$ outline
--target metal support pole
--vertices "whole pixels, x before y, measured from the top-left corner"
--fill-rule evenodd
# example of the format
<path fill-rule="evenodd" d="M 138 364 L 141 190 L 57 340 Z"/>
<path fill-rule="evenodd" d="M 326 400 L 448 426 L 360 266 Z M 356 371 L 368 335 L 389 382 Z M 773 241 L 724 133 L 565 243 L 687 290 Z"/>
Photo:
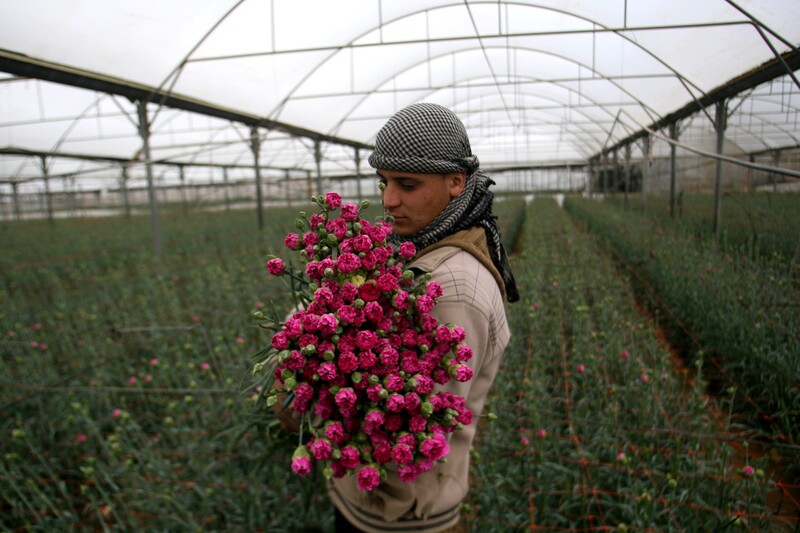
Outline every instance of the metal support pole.
<path fill-rule="evenodd" d="M 646 134 L 643 139 L 643 154 L 642 177 L 641 189 L 642 207 L 642 212 L 646 213 L 647 208 L 646 203 L 646 195 L 645 186 L 648 181 L 649 183 L 650 165 L 650 158 L 651 138 L 649 134 Z"/>
<path fill-rule="evenodd" d="M 129 202 L 127 186 L 128 174 L 128 164 L 122 164 L 121 169 L 120 186 L 124 208 L 125 217 L 130 219 L 130 206 Z"/>
<path fill-rule="evenodd" d="M 677 145 L 670 142 L 670 217 L 675 218 L 676 196 L 676 192 L 677 188 L 676 183 L 677 178 L 676 163 L 676 151 Z M 670 138 L 676 141 L 678 140 L 678 124 L 674 122 L 669 125 L 669 132 Z"/>
<path fill-rule="evenodd" d="M 714 200 L 713 231 L 715 240 L 719 242 L 721 231 L 721 193 L 722 163 L 722 159 L 716 159 L 716 168 L 714 188 Z M 723 155 L 724 149 L 724 135 L 726 127 L 727 111 L 727 104 L 726 100 L 720 100 L 716 105 L 715 127 L 717 135 L 717 140 L 716 147 L 718 155 Z"/>
<path fill-rule="evenodd" d="M 356 176 L 357 196 L 360 204 L 363 200 L 361 181 L 360 165 L 361 161 L 360 154 L 360 149 L 356 147 L 355 150 L 355 164 Z"/>
<path fill-rule="evenodd" d="M 18 182 L 11 182 L 12 186 L 14 206 L 15 220 L 21 220 L 21 211 L 19 203 L 18 188 Z"/>
<path fill-rule="evenodd" d="M 290 187 L 290 173 L 289 169 L 285 169 L 284 172 L 285 177 L 284 184 L 284 188 L 286 200 L 288 207 L 290 208 L 292 207 L 292 203 Z"/>
<path fill-rule="evenodd" d="M 772 152 L 773 162 L 773 167 L 779 167 L 780 163 L 781 155 L 781 150 L 775 150 Z M 773 187 L 773 193 L 777 192 L 777 178 L 775 173 L 770 173 L 770 175 Z"/>
<path fill-rule="evenodd" d="M 188 214 L 188 208 L 186 195 L 185 176 L 185 172 L 184 165 L 179 165 L 179 174 L 181 193 L 182 204 L 183 214 L 186 215 Z"/>
<path fill-rule="evenodd" d="M 319 140 L 315 140 L 314 153 L 316 165 L 316 185 L 318 195 L 322 195 L 324 194 L 323 190 L 321 168 L 321 162 L 322 158 L 321 151 L 321 144 Z"/>
<path fill-rule="evenodd" d="M 229 211 L 230 209 L 229 182 L 228 167 L 223 167 L 224 192 L 224 196 L 225 210 Z"/>
<path fill-rule="evenodd" d="M 625 162 L 624 185 L 624 204 L 627 209 L 628 203 L 628 197 L 630 189 L 631 163 L 631 156 L 632 148 L 630 143 L 625 145 Z"/>
<path fill-rule="evenodd" d="M 162 243 L 160 227 L 158 203 L 153 178 L 152 163 L 149 140 L 150 136 L 150 130 L 149 119 L 147 113 L 147 101 L 138 100 L 139 131 L 143 144 L 142 150 L 145 163 L 150 211 L 151 215 L 151 223 L 153 234 L 153 240 L 154 252 L 156 259 L 160 261 L 162 258 Z"/>
<path fill-rule="evenodd" d="M 263 230 L 263 203 L 261 185 L 260 160 L 260 140 L 257 127 L 251 127 L 251 149 L 253 154 L 255 175 L 256 193 L 256 205 L 258 225 L 258 230 Z"/>
<path fill-rule="evenodd" d="M 48 218 L 49 223 L 52 224 L 54 223 L 53 212 L 53 208 L 52 197 L 49 185 L 49 175 L 47 165 L 47 160 L 45 156 L 41 156 L 40 159 L 41 166 L 45 188 L 46 202 L 46 207 Z"/>

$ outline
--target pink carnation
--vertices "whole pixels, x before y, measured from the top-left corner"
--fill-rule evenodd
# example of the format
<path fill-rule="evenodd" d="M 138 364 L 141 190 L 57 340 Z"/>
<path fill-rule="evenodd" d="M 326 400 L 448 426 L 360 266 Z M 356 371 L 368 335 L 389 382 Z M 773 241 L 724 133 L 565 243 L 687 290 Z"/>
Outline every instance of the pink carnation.
<path fill-rule="evenodd" d="M 306 246 L 311 246 L 318 243 L 319 237 L 317 233 L 309 231 L 304 234 L 302 238 L 302 244 Z"/>
<path fill-rule="evenodd" d="M 355 406 L 357 399 L 356 394 L 354 390 L 350 388 L 345 388 L 338 391 L 335 396 L 335 401 L 338 407 L 343 410 L 349 409 Z"/>
<path fill-rule="evenodd" d="M 337 377 L 338 373 L 335 364 L 331 362 L 326 361 L 320 365 L 318 371 L 320 378 L 326 381 L 332 381 Z"/>
<path fill-rule="evenodd" d="M 405 400 L 403 396 L 399 394 L 391 394 L 386 402 L 386 408 L 391 412 L 399 412 L 403 410 L 405 406 Z"/>
<path fill-rule="evenodd" d="M 471 368 L 465 365 L 457 365 L 455 373 L 455 379 L 460 382 L 465 382 L 470 380 L 473 376 L 473 372 Z"/>
<path fill-rule="evenodd" d="M 397 464 L 402 465 L 411 462 L 413 458 L 413 453 L 411 449 L 408 445 L 400 443 L 394 446 L 392 450 L 392 458 Z"/>
<path fill-rule="evenodd" d="M 380 473 L 375 467 L 369 466 L 364 466 L 359 472 L 357 476 L 358 486 L 358 490 L 367 490 L 367 491 L 375 489 L 380 483 Z"/>
<path fill-rule="evenodd" d="M 315 460 L 320 461 L 330 459 L 332 455 L 333 448 L 330 442 L 326 439 L 315 439 L 310 445 L 310 450 Z"/>
<path fill-rule="evenodd" d="M 300 240 L 299 236 L 295 233 L 290 233 L 285 236 L 284 241 L 284 245 L 288 248 L 292 250 L 297 250 L 300 246 Z"/>
<path fill-rule="evenodd" d="M 456 349 L 456 357 L 458 361 L 463 362 L 469 361 L 472 357 L 473 353 L 472 349 L 469 345 L 465 344 L 460 344 Z"/>
<path fill-rule="evenodd" d="M 343 273 L 349 273 L 354 271 L 359 268 L 360 264 L 360 260 L 357 255 L 350 253 L 344 253 L 339 256 L 337 260 L 336 265 L 339 271 Z"/>
<path fill-rule="evenodd" d="M 359 349 L 364 350 L 368 350 L 372 348 L 378 340 L 377 336 L 374 332 L 366 330 L 360 330 L 356 336 L 356 344 Z"/>
<path fill-rule="evenodd" d="M 441 297 L 443 293 L 442 287 L 439 283 L 434 281 L 430 281 L 427 285 L 425 289 L 426 290 L 426 294 L 432 298 L 436 299 Z"/>
<path fill-rule="evenodd" d="M 325 436 L 331 441 L 337 443 L 342 443 L 345 439 L 345 435 L 344 430 L 340 422 L 328 422 L 325 427 Z"/>
<path fill-rule="evenodd" d="M 420 467 L 413 463 L 409 464 L 405 464 L 398 468 L 398 476 L 400 480 L 406 483 L 413 483 L 421 473 Z"/>
<path fill-rule="evenodd" d="M 347 231 L 347 225 L 345 221 L 339 218 L 337 218 L 330 221 L 326 224 L 326 230 L 330 233 L 334 234 L 339 242 L 345 238 Z"/>
<path fill-rule="evenodd" d="M 416 255 L 416 249 L 414 244 L 410 242 L 403 242 L 399 247 L 399 253 L 404 259 L 409 260 Z"/>
<path fill-rule="evenodd" d="M 319 323 L 319 328 L 322 334 L 328 335 L 332 333 L 337 329 L 338 325 L 338 321 L 334 315 L 329 313 L 327 313 L 320 316 Z"/>
<path fill-rule="evenodd" d="M 304 476 L 311 472 L 311 462 L 309 457 L 305 456 L 295 457 L 292 459 L 292 463 L 291 467 L 294 472 L 299 475 Z"/>
<path fill-rule="evenodd" d="M 350 469 L 354 469 L 358 467 L 360 463 L 360 455 L 357 449 L 352 446 L 346 446 L 341 449 L 341 457 L 338 462 L 345 468 Z"/>
<path fill-rule="evenodd" d="M 416 305 L 418 310 L 423 313 L 430 313 L 434 306 L 434 300 L 426 294 L 418 297 L 416 301 Z"/>
<path fill-rule="evenodd" d="M 423 455 L 434 461 L 440 459 L 449 453 L 449 446 L 444 435 L 438 434 L 433 437 L 427 439 L 421 444 L 420 449 Z"/>
<path fill-rule="evenodd" d="M 271 341 L 272 346 L 277 350 L 283 350 L 289 347 L 289 342 L 287 334 L 283 332 L 279 332 L 274 334 Z"/>
<path fill-rule="evenodd" d="M 310 226 L 315 229 L 319 228 L 319 224 L 324 224 L 325 220 L 326 220 L 324 216 L 319 213 L 313 213 L 309 219 Z"/>
<path fill-rule="evenodd" d="M 378 278 L 377 283 L 379 290 L 385 293 L 390 293 L 398 288 L 398 279 L 391 274 L 387 273 L 382 275 Z"/>
<path fill-rule="evenodd" d="M 373 457 L 375 461 L 381 464 L 387 463 L 392 460 L 391 455 L 391 445 L 387 442 L 383 442 L 376 445 L 373 452 Z"/>
<path fill-rule="evenodd" d="M 389 391 L 396 392 L 402 390 L 404 386 L 404 379 L 400 375 L 392 374 L 387 376 L 385 380 L 385 386 Z"/>
<path fill-rule="evenodd" d="M 353 237 L 352 242 L 353 247 L 356 252 L 366 252 L 372 249 L 372 242 L 370 238 L 366 235 L 360 235 Z"/>
<path fill-rule="evenodd" d="M 350 203 L 344 203 L 341 208 L 341 216 L 344 220 L 348 221 L 352 221 L 358 218 L 358 206 L 354 204 Z"/>
<path fill-rule="evenodd" d="M 325 202 L 330 209 L 336 209 L 340 206 L 342 202 L 342 198 L 338 193 L 334 192 L 328 192 L 325 196 Z"/>
<path fill-rule="evenodd" d="M 351 352 L 347 352 L 340 355 L 337 362 L 340 370 L 345 373 L 351 373 L 355 371 L 358 367 L 358 360 L 355 355 Z"/>

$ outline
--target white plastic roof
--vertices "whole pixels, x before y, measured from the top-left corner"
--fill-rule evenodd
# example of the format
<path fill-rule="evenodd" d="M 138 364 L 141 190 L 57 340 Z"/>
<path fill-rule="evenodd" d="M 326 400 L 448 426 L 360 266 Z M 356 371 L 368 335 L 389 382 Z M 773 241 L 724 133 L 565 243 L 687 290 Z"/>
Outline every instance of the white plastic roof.
<path fill-rule="evenodd" d="M 252 174 L 253 154 L 250 146 L 251 124 L 261 120 L 260 163 L 268 176 L 316 174 L 315 139 L 320 139 L 322 175 L 337 176 L 355 173 L 355 147 L 360 147 L 361 173 L 368 173 L 366 159 L 378 128 L 398 109 L 418 101 L 438 102 L 458 112 L 468 129 L 474 151 L 486 169 L 581 162 L 782 54 L 796 53 L 800 37 L 800 2 L 796 0 L 485 0 L 28 0 L 0 5 L 0 113 L 0 180 L 28 180 L 42 176 L 41 158 L 19 152 L 92 156 L 141 161 L 142 140 L 139 134 L 136 102 L 116 93 L 120 87 L 150 95 L 152 160 L 165 162 L 231 166 L 231 178 Z M 800 145 L 798 81 L 786 74 L 732 98 L 727 140 L 744 153 Z M 120 163 L 48 156 L 47 169 L 51 176 L 77 174 L 80 179 L 118 179 Z M 218 167 L 186 167 L 186 177 L 196 180 L 222 179 Z M 162 172 L 175 174 L 177 167 L 162 166 Z"/>

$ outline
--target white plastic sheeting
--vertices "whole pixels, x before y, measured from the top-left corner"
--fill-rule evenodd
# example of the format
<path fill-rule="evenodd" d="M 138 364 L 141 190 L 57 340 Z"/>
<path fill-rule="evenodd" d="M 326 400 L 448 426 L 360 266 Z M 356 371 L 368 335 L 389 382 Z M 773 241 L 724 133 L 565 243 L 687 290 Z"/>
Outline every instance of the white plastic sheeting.
<path fill-rule="evenodd" d="M 41 68 L 145 90 L 153 95 L 149 109 L 153 161 L 199 165 L 184 168 L 187 180 L 221 181 L 221 165 L 229 166 L 230 179 L 252 175 L 251 127 L 234 120 L 158 105 L 167 94 L 184 101 L 291 128 L 260 128 L 260 161 L 268 178 L 316 174 L 314 134 L 322 135 L 320 168 L 325 177 L 355 173 L 355 145 L 369 145 L 382 124 L 398 109 L 418 101 L 438 102 L 455 110 L 467 125 L 474 150 L 486 169 L 582 161 L 743 74 L 793 49 L 800 43 L 800 3 L 796 0 L 589 0 L 478 1 L 426 0 L 28 0 L 0 4 L 0 58 L 32 63 Z M 7 73 L 0 75 L 0 163 L 0 182 L 37 180 L 43 175 L 42 157 L 7 153 L 20 150 L 63 155 L 44 159 L 48 175 L 100 182 L 119 179 L 123 160 L 142 161 L 135 102 L 119 95 Z M 787 75 L 733 98 L 726 141 L 741 153 L 800 145 L 797 83 Z M 160 176 L 177 177 L 177 166 L 161 165 Z M 368 149 L 361 149 L 361 172 L 367 172 Z M 139 165 L 128 170 L 134 178 L 143 174 Z M 67 156 L 94 156 L 95 161 Z"/>

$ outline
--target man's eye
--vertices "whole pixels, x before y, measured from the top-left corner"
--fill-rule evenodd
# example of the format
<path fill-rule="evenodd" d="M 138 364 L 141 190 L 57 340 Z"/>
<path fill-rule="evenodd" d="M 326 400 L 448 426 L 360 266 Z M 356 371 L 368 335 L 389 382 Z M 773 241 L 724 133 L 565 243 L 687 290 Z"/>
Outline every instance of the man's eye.
<path fill-rule="evenodd" d="M 414 182 L 400 182 L 399 185 L 403 190 L 411 190 L 414 188 L 415 184 Z"/>

